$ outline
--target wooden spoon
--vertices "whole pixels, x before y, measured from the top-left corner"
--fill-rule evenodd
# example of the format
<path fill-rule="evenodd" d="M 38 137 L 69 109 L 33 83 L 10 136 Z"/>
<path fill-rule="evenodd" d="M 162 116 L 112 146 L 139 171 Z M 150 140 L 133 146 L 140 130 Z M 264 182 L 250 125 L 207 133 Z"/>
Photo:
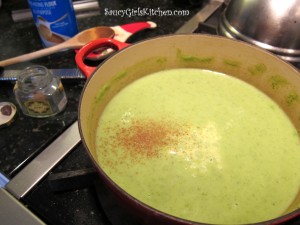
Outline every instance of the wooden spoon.
<path fill-rule="evenodd" d="M 12 58 L 6 60 L 0 61 L 0 66 L 6 66 L 14 64 L 31 60 L 37 58 L 55 53 L 62 50 L 73 49 L 78 49 L 90 42 L 97 39 L 102 38 L 111 38 L 115 35 L 114 30 L 109 27 L 101 26 L 100 27 L 96 27 L 85 30 L 79 33 L 73 37 L 60 44 L 40 50 Z"/>

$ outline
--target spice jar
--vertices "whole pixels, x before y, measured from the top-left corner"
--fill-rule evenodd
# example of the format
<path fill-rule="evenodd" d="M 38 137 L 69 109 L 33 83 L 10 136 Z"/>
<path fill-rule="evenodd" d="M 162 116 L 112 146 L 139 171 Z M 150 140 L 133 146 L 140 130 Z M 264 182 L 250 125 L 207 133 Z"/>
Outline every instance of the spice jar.
<path fill-rule="evenodd" d="M 16 83 L 14 89 L 15 96 L 18 103 L 24 114 L 33 117 L 47 117 L 52 116 L 62 111 L 65 107 L 67 103 L 67 98 L 62 84 L 59 78 L 53 75 L 46 67 L 42 66 L 30 66 L 23 70 L 19 75 Z"/>

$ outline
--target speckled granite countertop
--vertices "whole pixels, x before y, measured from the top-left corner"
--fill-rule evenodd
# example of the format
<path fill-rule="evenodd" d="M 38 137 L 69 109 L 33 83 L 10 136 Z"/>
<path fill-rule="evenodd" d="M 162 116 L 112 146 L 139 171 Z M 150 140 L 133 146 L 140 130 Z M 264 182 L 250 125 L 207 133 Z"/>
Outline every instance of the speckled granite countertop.
<path fill-rule="evenodd" d="M 14 122 L 8 127 L 0 128 L 0 171 L 12 178 L 22 167 L 28 161 L 42 150 L 73 122 L 77 119 L 77 109 L 81 91 L 85 83 L 84 79 L 74 81 L 62 81 L 68 97 L 68 104 L 66 109 L 61 113 L 56 116 L 44 119 L 31 118 L 23 115 L 20 109 Z M 183 5 L 176 3 L 171 0 L 158 0 L 148 1 L 144 0 L 132 1 L 117 0 L 105 1 L 99 1 L 100 9 L 99 15 L 83 18 L 77 20 L 79 31 L 96 26 L 112 26 L 141 21 L 152 21 L 157 24 L 157 28 L 150 30 L 145 30 L 138 33 L 131 37 L 127 42 L 132 43 L 149 38 L 173 33 L 201 8 L 201 1 Z M 0 13 L 0 61 L 9 58 L 41 49 L 42 47 L 37 30 L 32 20 L 21 22 L 13 22 L 11 15 L 11 10 L 22 7 L 27 7 L 26 1 L 16 0 L 4 1 Z M 23 69 L 29 65 L 36 64 L 43 65 L 50 69 L 63 68 L 77 68 L 74 59 L 75 54 L 72 50 L 54 54 L 49 56 L 27 62 L 9 66 L 5 69 Z M 105 15 L 105 9 L 111 10 L 128 9 L 144 8 L 166 10 L 179 10 L 184 9 L 189 10 L 189 16 L 135 16 L 137 17 Z M 13 93 L 13 83 L 7 82 L 0 82 L 0 101 L 7 101 L 16 103 Z"/>

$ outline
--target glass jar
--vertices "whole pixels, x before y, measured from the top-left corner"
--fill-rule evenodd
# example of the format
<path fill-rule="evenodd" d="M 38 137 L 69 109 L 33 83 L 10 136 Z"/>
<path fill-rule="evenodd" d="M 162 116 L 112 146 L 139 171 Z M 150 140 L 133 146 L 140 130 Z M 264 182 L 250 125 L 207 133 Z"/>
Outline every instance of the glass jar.
<path fill-rule="evenodd" d="M 59 78 L 53 75 L 46 67 L 42 66 L 30 66 L 23 70 L 19 75 L 16 83 L 14 89 L 14 93 L 17 101 L 24 114 L 33 117 L 47 117 L 55 115 L 63 110 L 66 106 L 67 102 L 67 98 L 62 84 Z"/>

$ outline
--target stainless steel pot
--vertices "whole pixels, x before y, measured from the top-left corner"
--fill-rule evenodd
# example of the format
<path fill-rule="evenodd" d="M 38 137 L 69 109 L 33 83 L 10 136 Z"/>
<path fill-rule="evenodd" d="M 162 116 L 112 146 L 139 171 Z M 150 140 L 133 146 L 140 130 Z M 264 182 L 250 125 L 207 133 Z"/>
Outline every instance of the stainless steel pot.
<path fill-rule="evenodd" d="M 276 54 L 285 60 L 291 62 L 300 62 L 300 0 L 238 0 L 231 0 L 227 7 L 222 14 L 218 28 L 218 33 L 227 37 L 242 40 L 258 46 L 270 51 Z"/>

